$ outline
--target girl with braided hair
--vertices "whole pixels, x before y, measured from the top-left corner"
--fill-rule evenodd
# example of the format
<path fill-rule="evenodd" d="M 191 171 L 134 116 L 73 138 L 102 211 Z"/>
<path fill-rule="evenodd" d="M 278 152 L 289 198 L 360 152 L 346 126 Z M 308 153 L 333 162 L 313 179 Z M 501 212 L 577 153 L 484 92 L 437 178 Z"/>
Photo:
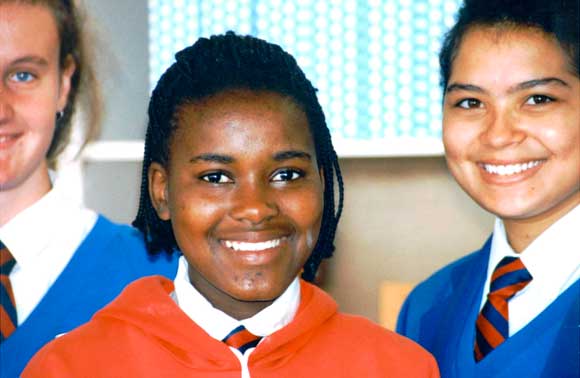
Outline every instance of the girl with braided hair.
<path fill-rule="evenodd" d="M 0 306 L 0 377 L 17 377 L 30 358 L 47 342 L 89 320 L 93 313 L 115 298 L 128 283 L 142 276 L 158 273 L 173 276 L 176 269 L 176 258 L 148 257 L 140 232 L 130 227 L 114 224 L 102 216 L 70 199 L 49 175 L 49 169 L 56 169 L 58 156 L 67 145 L 72 127 L 85 127 L 87 141 L 96 134 L 100 109 L 98 93 L 84 35 L 81 28 L 83 20 L 74 0 L 0 0 Z"/>
<path fill-rule="evenodd" d="M 336 303 L 320 289 L 311 284 L 321 259 L 331 257 L 335 232 L 342 207 L 343 190 L 339 164 L 315 90 L 292 56 L 276 45 L 253 37 L 229 33 L 202 39 L 177 54 L 175 63 L 161 76 L 150 101 L 139 212 L 133 224 L 144 232 L 149 250 L 181 251 L 178 272 L 174 282 L 157 276 L 144 278 L 130 284 L 117 299 L 94 316 L 92 321 L 48 345 L 32 361 L 22 377 L 82 376 L 88 372 L 94 377 L 130 376 L 149 377 L 355 377 L 380 377 L 391 376 L 438 377 L 438 369 L 431 356 L 414 343 L 363 318 L 338 313 Z"/>

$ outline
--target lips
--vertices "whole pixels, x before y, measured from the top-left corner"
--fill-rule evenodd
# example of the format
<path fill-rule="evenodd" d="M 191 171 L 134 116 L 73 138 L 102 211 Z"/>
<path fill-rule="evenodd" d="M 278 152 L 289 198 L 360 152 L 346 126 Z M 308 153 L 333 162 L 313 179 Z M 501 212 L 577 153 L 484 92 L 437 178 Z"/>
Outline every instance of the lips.
<path fill-rule="evenodd" d="M 0 148 L 6 148 L 14 144 L 21 134 L 19 133 L 14 133 L 12 134 L 0 134 Z"/>

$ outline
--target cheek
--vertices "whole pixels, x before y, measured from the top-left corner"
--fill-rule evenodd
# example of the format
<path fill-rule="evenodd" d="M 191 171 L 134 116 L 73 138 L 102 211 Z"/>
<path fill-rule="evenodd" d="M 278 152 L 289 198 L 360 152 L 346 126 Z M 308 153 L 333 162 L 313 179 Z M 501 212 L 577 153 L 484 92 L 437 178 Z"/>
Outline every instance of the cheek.
<path fill-rule="evenodd" d="M 321 225 L 323 210 L 323 195 L 321 191 L 308 191 L 292 198 L 288 198 L 284 203 L 285 212 L 294 222 L 299 229 L 305 239 L 306 244 L 309 249 L 313 249 L 317 241 Z"/>
<path fill-rule="evenodd" d="M 189 239 L 201 233 L 205 234 L 210 231 L 220 217 L 223 209 L 223 201 L 209 201 L 195 192 L 190 192 L 186 190 L 181 190 L 173 191 L 170 189 L 168 193 L 168 205 L 170 213 L 170 219 L 176 232 L 176 239 L 180 234 Z M 178 184 L 178 188 L 188 189 L 184 184 Z"/>
<path fill-rule="evenodd" d="M 478 125 L 464 121 L 454 119 L 451 117 L 446 117 L 444 120 L 442 133 L 443 137 L 443 142 L 446 156 L 448 160 L 465 160 L 476 146 L 478 139 Z"/>
<path fill-rule="evenodd" d="M 572 156 L 577 157 L 580 152 L 580 129 L 579 122 L 577 119 L 572 122 L 568 121 L 567 123 L 563 121 L 559 123 L 555 120 L 551 120 L 552 127 L 545 127 L 545 124 L 540 127 L 536 127 L 535 130 L 539 130 L 538 138 L 555 156 L 562 158 L 567 158 Z"/>

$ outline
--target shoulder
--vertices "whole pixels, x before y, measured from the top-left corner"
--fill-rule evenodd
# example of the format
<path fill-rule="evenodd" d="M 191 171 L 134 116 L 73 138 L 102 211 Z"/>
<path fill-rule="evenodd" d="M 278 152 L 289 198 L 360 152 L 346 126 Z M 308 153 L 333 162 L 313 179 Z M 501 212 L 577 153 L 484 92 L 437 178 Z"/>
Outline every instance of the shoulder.
<path fill-rule="evenodd" d="M 55 339 L 40 349 L 29 362 L 22 374 L 22 378 L 37 377 L 48 377 L 73 376 L 82 371 L 86 371 L 96 368 L 98 364 L 96 362 L 103 350 L 109 350 L 111 346 L 116 345 L 115 338 L 111 337 L 117 331 L 113 325 L 109 322 L 104 323 L 97 320 L 91 320 L 91 321 L 68 333 Z M 83 370 L 82 366 L 86 366 L 86 370 Z"/>
<path fill-rule="evenodd" d="M 100 254 L 109 254 L 117 260 L 123 260 L 130 264 L 140 264 L 171 267 L 170 271 L 173 275 L 176 270 L 177 262 L 179 255 L 176 253 L 169 254 L 165 252 L 154 253 L 149 253 L 145 245 L 144 235 L 137 229 L 129 225 L 116 223 L 111 220 L 100 214 L 95 225 L 85 240 L 82 247 L 90 249 L 98 249 Z M 156 273 L 156 271 L 152 271 L 150 274 Z"/>
<path fill-rule="evenodd" d="M 162 307 L 161 312 L 167 312 L 165 302 L 172 302 L 167 293 L 172 289 L 172 281 L 158 276 L 141 278 L 129 284 L 121 294 L 109 304 L 94 315 L 91 320 L 75 329 L 53 340 L 40 349 L 29 362 L 22 375 L 23 378 L 36 377 L 47 377 L 80 376 L 97 368 L 101 376 L 112 376 L 104 373 L 108 368 L 114 369 L 120 365 L 124 359 L 140 346 L 147 344 L 152 338 L 140 322 L 146 323 L 153 309 Z"/>
<path fill-rule="evenodd" d="M 454 291 L 460 291 L 467 295 L 467 291 L 477 290 L 476 285 L 479 285 L 479 279 L 485 275 L 491 240 L 491 236 L 481 249 L 459 259 L 440 269 L 415 287 L 406 299 L 400 311 L 397 323 L 397 332 L 417 340 L 420 327 L 418 325 L 423 323 L 423 316 L 436 308 L 443 309 L 449 299 L 453 297 Z M 435 321 L 431 316 L 428 321 Z M 473 279 L 465 279 L 469 276 Z"/>
<path fill-rule="evenodd" d="M 445 295 L 452 287 L 456 277 L 460 277 L 470 271 L 479 271 L 482 269 L 486 269 L 489 252 L 490 237 L 481 249 L 471 253 L 447 265 L 434 273 L 428 278 L 415 287 L 407 299 L 407 301 L 413 301 L 422 302 L 426 301 L 431 302 L 437 296 Z"/>
<path fill-rule="evenodd" d="M 377 363 L 384 368 L 383 370 L 395 376 L 412 376 L 416 377 L 429 376 L 438 376 L 438 369 L 434 357 L 421 346 L 410 339 L 395 333 L 361 316 L 338 313 L 332 320 L 337 333 L 342 338 L 350 341 L 350 356 L 359 356 L 365 363 L 372 364 Z"/>

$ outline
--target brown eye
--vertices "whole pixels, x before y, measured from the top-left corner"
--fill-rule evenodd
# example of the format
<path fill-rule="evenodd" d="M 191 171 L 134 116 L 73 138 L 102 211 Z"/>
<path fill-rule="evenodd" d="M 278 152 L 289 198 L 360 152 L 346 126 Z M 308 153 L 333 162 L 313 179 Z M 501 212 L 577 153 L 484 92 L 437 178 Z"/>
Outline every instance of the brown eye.
<path fill-rule="evenodd" d="M 233 181 L 228 177 L 228 176 L 221 172 L 213 172 L 204 175 L 200 177 L 201 180 L 206 181 L 210 183 L 228 183 Z"/>
<path fill-rule="evenodd" d="M 297 170 L 293 169 L 285 169 L 277 172 L 276 172 L 272 178 L 272 181 L 292 181 L 297 179 L 301 177 L 303 177 L 303 173 Z"/>
<path fill-rule="evenodd" d="M 548 96 L 544 95 L 532 95 L 527 99 L 526 104 L 529 105 L 538 105 L 547 103 L 555 101 L 554 100 L 554 99 Z"/>
<path fill-rule="evenodd" d="M 455 106 L 466 109 L 478 108 L 482 107 L 482 102 L 474 98 L 467 98 L 469 99 L 464 99 L 458 102 Z"/>

